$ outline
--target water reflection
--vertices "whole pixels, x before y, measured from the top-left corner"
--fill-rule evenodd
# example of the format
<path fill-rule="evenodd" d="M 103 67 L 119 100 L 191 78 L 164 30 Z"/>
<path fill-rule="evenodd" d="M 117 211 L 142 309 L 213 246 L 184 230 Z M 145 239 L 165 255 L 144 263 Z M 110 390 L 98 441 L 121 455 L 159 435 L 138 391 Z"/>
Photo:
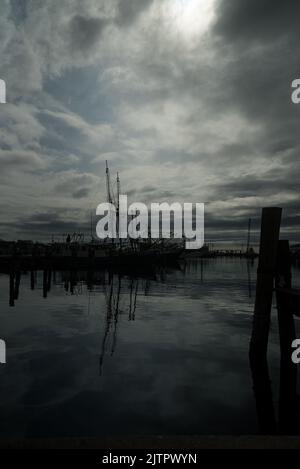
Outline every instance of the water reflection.
<path fill-rule="evenodd" d="M 121 279 L 122 277 L 131 279 L 130 299 L 133 294 L 132 288 L 137 288 L 134 279 L 140 278 L 144 280 L 144 293 L 146 297 L 149 290 L 151 280 L 164 282 L 167 274 L 176 270 L 184 272 L 184 274 L 191 272 L 191 267 L 193 263 L 187 263 L 183 261 L 180 263 L 173 262 L 171 266 L 148 267 L 144 270 L 136 271 L 127 270 L 127 271 L 98 270 L 98 271 L 93 270 L 83 271 L 74 270 L 66 271 L 53 271 L 49 269 L 42 270 L 42 284 L 43 298 L 46 298 L 51 290 L 52 283 L 56 286 L 63 284 L 66 292 L 72 295 L 80 295 L 83 291 L 83 285 L 86 285 L 88 290 L 93 291 L 94 287 L 102 284 L 106 295 L 106 285 L 113 285 L 113 280 L 116 276 Z M 9 306 L 15 306 L 15 302 L 18 298 L 20 285 L 21 275 L 28 276 L 28 272 L 22 272 L 19 270 L 12 270 L 9 275 Z M 30 271 L 30 288 L 32 291 L 36 289 L 37 281 L 40 271 Z M 201 283 L 203 283 L 203 267 L 201 262 Z M 195 262 L 195 272 L 197 272 L 197 266 Z M 134 308 L 132 314 L 134 317 Z"/>
<path fill-rule="evenodd" d="M 108 353 L 112 356 L 116 348 L 117 342 L 117 336 L 118 320 L 119 314 L 127 313 L 128 321 L 134 321 L 136 317 L 137 299 L 140 284 L 142 288 L 141 294 L 145 296 L 149 294 L 151 280 L 164 282 L 167 270 L 164 266 L 148 269 L 139 273 L 142 277 L 136 276 L 137 274 L 126 275 L 108 270 L 97 271 L 93 270 L 83 271 L 72 270 L 68 271 L 53 271 L 49 269 L 42 270 L 42 295 L 45 300 L 51 290 L 52 281 L 55 286 L 63 285 L 66 294 L 75 295 L 84 295 L 84 286 L 86 285 L 88 293 L 88 315 L 90 310 L 90 304 L 91 294 L 95 288 L 101 286 L 106 301 L 105 326 L 102 341 L 99 363 L 99 372 L 102 376 L 105 355 Z M 10 272 L 9 283 L 9 306 L 14 307 L 19 295 L 21 272 Z M 30 286 L 31 290 L 35 290 L 38 276 L 38 271 L 30 271 Z M 125 296 L 128 304 L 119 309 L 122 286 L 123 281 L 123 294 L 126 289 Z M 185 263 L 181 264 L 173 264 L 169 269 L 173 270 L 185 268 Z M 25 277 L 28 272 L 24 272 Z"/>
<path fill-rule="evenodd" d="M 250 362 L 258 422 L 258 432 L 262 434 L 271 434 L 294 435 L 299 434 L 300 402 L 297 392 L 297 365 L 292 363 L 290 354 L 282 353 L 280 360 L 280 379 L 279 392 L 278 413 L 276 410 L 270 376 L 268 362 L 265 357 L 250 357 Z"/>
<path fill-rule="evenodd" d="M 23 272 L 0 276 L 0 310 L 1 334 L 8 343 L 7 365 L 0 368 L 1 387 L 0 396 L 1 437 L 32 436 L 41 437 L 95 436 L 109 434 L 241 434 L 273 432 L 280 384 L 277 320 L 273 321 L 270 339 L 269 370 L 262 365 L 250 371 L 248 360 L 248 348 L 252 322 L 256 265 L 243 259 L 192 259 L 176 267 L 161 268 L 151 272 L 63 271 Z M 272 391 L 269 385 L 272 376 Z"/>
<path fill-rule="evenodd" d="M 248 290 L 249 298 L 253 297 L 252 296 L 252 282 L 251 273 L 253 269 L 254 263 L 254 259 L 246 259 L 247 270 L 248 282 Z"/>
<path fill-rule="evenodd" d="M 277 406 L 274 403 L 272 386 L 270 378 L 268 360 L 264 349 L 258 341 L 253 340 L 254 335 L 261 332 L 257 327 L 261 317 L 261 313 L 258 307 L 254 314 L 253 329 L 253 333 L 249 350 L 250 365 L 252 374 L 254 391 L 259 428 L 259 432 L 265 434 L 277 434 L 290 435 L 299 433 L 298 426 L 300 414 L 299 399 L 297 395 L 297 365 L 292 362 L 292 344 L 296 337 L 296 327 L 294 314 L 299 312 L 287 295 L 283 292 L 284 288 L 291 289 L 292 285 L 291 264 L 288 241 L 279 241 L 278 258 L 275 279 L 275 291 L 278 326 L 280 358 L 280 367 L 278 412 L 275 410 Z"/>
<path fill-rule="evenodd" d="M 103 363 L 107 347 L 109 347 L 111 357 L 113 355 L 116 348 L 117 340 L 117 331 L 119 314 L 128 311 L 128 321 L 135 321 L 135 316 L 139 283 L 139 278 L 130 278 L 130 290 L 128 294 L 128 308 L 123 306 L 121 310 L 119 309 L 120 301 L 120 297 L 122 285 L 122 278 L 120 274 L 116 275 L 111 274 L 108 278 L 109 278 L 108 284 L 103 283 L 107 309 L 106 310 L 106 321 L 102 343 L 100 357 L 100 375 L 102 375 Z M 111 333 L 111 343 L 109 346 L 109 339 Z"/>

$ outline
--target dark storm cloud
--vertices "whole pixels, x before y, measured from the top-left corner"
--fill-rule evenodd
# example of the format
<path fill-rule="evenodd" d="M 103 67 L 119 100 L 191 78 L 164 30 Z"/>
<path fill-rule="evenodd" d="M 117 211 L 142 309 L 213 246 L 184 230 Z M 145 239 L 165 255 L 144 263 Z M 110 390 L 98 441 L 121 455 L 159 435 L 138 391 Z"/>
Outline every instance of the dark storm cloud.
<path fill-rule="evenodd" d="M 59 183 L 55 185 L 55 191 L 60 194 L 66 197 L 71 197 L 77 199 L 79 199 L 87 197 L 91 191 L 92 186 L 98 182 L 98 181 L 92 174 L 76 173 L 72 171 L 68 171 L 62 172 L 58 176 L 60 179 Z"/>
<path fill-rule="evenodd" d="M 254 178 L 249 175 L 237 178 L 233 178 L 228 182 L 224 184 L 220 183 L 213 188 L 218 196 L 221 192 L 223 194 L 224 200 L 236 197 L 247 197 L 256 196 L 259 192 L 260 196 L 272 195 L 279 187 L 282 192 L 294 191 L 296 195 L 300 185 L 300 179 L 299 175 L 294 176 L 289 172 L 284 172 L 278 169 L 270 172 L 266 177 L 261 177 L 258 175 Z"/>
<path fill-rule="evenodd" d="M 78 15 L 74 15 L 70 22 L 70 39 L 73 47 L 79 49 L 83 51 L 89 51 L 95 44 L 99 39 L 103 32 L 103 31 L 107 24 L 106 20 L 102 18 L 85 17 Z"/>
<path fill-rule="evenodd" d="M 118 5 L 118 15 L 115 22 L 121 26 L 127 26 L 133 23 L 141 13 L 147 9 L 153 2 L 153 0 L 119 0 Z"/>
<path fill-rule="evenodd" d="M 25 224 L 20 224 L 16 223 L 13 225 L 14 229 L 19 230 L 23 233 L 23 232 L 29 234 L 33 232 L 37 233 L 39 237 L 49 236 L 54 233 L 77 232 L 79 233 L 83 230 L 88 229 L 88 224 L 83 222 L 81 223 L 76 222 L 76 220 L 64 221 L 66 220 L 57 219 L 56 221 L 54 220 L 48 222 L 42 223 L 33 223 L 27 220 Z"/>
<path fill-rule="evenodd" d="M 232 0 L 228 1 L 222 0 L 218 12 L 218 20 L 215 27 L 215 32 L 230 41 L 255 42 L 261 44 L 270 41 L 275 44 L 279 38 L 290 36 L 300 36 L 299 24 L 300 4 L 298 0 Z"/>
<path fill-rule="evenodd" d="M 27 15 L 27 5 L 28 1 L 26 0 L 11 0 L 11 14 L 12 18 L 16 23 L 17 24 L 21 23 Z"/>
<path fill-rule="evenodd" d="M 44 166 L 43 160 L 37 155 L 28 151 L 23 151 L 21 150 L 19 151 L 8 149 L 4 150 L 0 150 L 0 161 L 1 171 L 3 172 L 7 170 L 12 170 L 16 169 L 21 168 L 26 171 L 32 171 L 40 168 Z"/>
<path fill-rule="evenodd" d="M 228 66 L 225 70 L 225 81 L 227 94 L 232 103 L 242 109 L 248 116 L 266 119 L 266 124 L 269 121 L 286 123 L 283 121 L 288 118 L 289 124 L 300 116 L 298 108 L 291 103 L 291 81 L 299 75 L 299 57 L 298 40 L 300 40 L 300 32 L 298 20 L 300 9 L 300 3 L 296 0 L 289 0 L 284 2 L 277 0 L 256 0 L 252 1 L 242 0 L 227 1 L 223 0 L 219 2 L 218 17 L 213 32 L 221 41 L 218 45 L 223 53 L 228 54 Z M 288 133 L 293 133 L 293 125 Z"/>
<path fill-rule="evenodd" d="M 13 222 L 8 220 L 1 220 L 1 228 L 16 234 L 15 238 L 20 240 L 23 236 L 30 237 L 32 233 L 35 233 L 36 239 L 48 239 L 53 234 L 58 234 L 78 232 L 89 232 L 90 228 L 90 220 L 84 221 L 83 222 L 82 213 L 75 209 L 68 210 L 60 208 L 55 211 L 52 209 L 46 209 L 42 212 L 33 213 L 30 215 L 20 217 Z"/>
<path fill-rule="evenodd" d="M 17 97 L 17 105 L 1 107 L 0 162 L 6 174 L 14 176 L 2 184 L 1 199 L 6 207 L 3 219 L 18 220 L 15 227 L 35 236 L 60 228 L 64 231 L 77 229 L 97 200 L 105 197 L 105 159 L 109 160 L 113 174 L 119 169 L 123 192 L 142 201 L 206 201 L 207 229 L 234 237 L 240 233 L 243 239 L 248 216 L 258 219 L 262 205 L 282 205 L 285 209 L 284 222 L 296 228 L 300 206 L 298 200 L 300 143 L 299 134 L 300 107 L 291 103 L 291 81 L 300 76 L 299 27 L 300 2 L 271 0 L 216 0 L 215 18 L 204 35 L 193 36 L 191 18 L 181 22 L 173 0 L 61 0 L 56 6 L 49 0 L 40 1 L 3 2 L 0 20 L 0 61 L 1 71 L 9 83 L 9 98 Z M 48 220 L 49 207 L 73 205 L 82 207 L 78 217 L 60 213 Z M 48 218 L 44 221 L 28 218 L 27 225 L 21 215 L 27 213 L 31 204 Z M 178 2 L 179 11 L 198 2 Z"/>
<path fill-rule="evenodd" d="M 90 189 L 88 188 L 81 188 L 73 193 L 72 195 L 75 199 L 79 199 L 84 198 L 88 196 L 90 192 Z"/>
<path fill-rule="evenodd" d="M 297 195 L 300 177 L 299 158 L 299 130 L 300 108 L 291 103 L 291 82 L 300 75 L 300 53 L 299 48 L 300 32 L 298 20 L 300 11 L 300 2 L 291 0 L 285 2 L 269 0 L 235 0 L 227 1 L 223 0 L 218 3 L 217 18 L 213 32 L 218 45 L 217 50 L 225 55 L 227 63 L 223 69 L 223 80 L 226 97 L 219 100 L 221 109 L 230 107 L 245 116 L 249 122 L 260 127 L 259 132 L 252 141 L 246 142 L 240 141 L 236 148 L 239 152 L 233 152 L 230 158 L 230 147 L 221 149 L 221 153 L 228 154 L 227 158 L 233 169 L 234 165 L 234 154 L 238 157 L 244 154 L 251 158 L 257 159 L 257 174 L 247 174 L 238 178 L 233 176 L 224 183 L 220 181 L 215 191 L 216 197 L 235 197 L 239 198 L 260 196 L 261 198 L 282 193 L 282 199 L 278 204 L 284 208 L 284 217 L 283 226 L 295 226 L 299 223 Z M 259 170 L 259 156 L 270 162 L 270 171 L 265 170 L 263 176 Z M 271 167 L 275 160 L 279 163 L 277 167 Z"/>

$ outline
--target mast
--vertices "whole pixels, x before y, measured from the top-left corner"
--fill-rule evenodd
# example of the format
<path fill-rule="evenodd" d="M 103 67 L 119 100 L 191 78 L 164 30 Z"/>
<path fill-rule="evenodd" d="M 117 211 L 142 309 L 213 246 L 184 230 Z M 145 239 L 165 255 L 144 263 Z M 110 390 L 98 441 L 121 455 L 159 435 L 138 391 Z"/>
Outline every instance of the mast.
<path fill-rule="evenodd" d="M 107 202 L 116 206 L 116 204 L 114 194 L 112 190 L 111 191 L 110 173 L 107 160 L 106 161 L 106 180 L 107 198 Z M 117 209 L 116 224 L 115 229 L 117 230 L 116 233 L 117 238 L 118 236 L 118 207 Z M 112 243 L 114 243 L 114 238 L 112 238 Z M 119 184 L 118 186 L 118 191 L 119 189 Z M 117 208 L 118 206 L 118 201 L 117 203 Z M 118 177 L 117 181 L 119 179 Z"/>
<path fill-rule="evenodd" d="M 117 171 L 117 202 L 116 213 L 117 231 L 117 236 L 119 239 L 119 211 L 120 207 L 119 205 L 120 187 L 120 183 L 119 174 Z"/>
<path fill-rule="evenodd" d="M 117 171 L 117 207 L 119 210 L 119 204 L 120 188 L 120 181 L 119 174 Z"/>
<path fill-rule="evenodd" d="M 106 181 L 107 197 L 107 201 L 108 203 L 112 203 L 111 191 L 110 184 L 110 176 L 108 164 L 107 159 L 106 162 Z"/>
<path fill-rule="evenodd" d="M 90 231 L 91 239 L 93 242 L 93 212 L 91 209 L 90 216 Z"/>
<path fill-rule="evenodd" d="M 249 218 L 248 221 L 248 230 L 247 243 L 247 247 L 246 251 L 248 254 L 250 247 L 250 241 L 251 225 L 251 218 Z"/>

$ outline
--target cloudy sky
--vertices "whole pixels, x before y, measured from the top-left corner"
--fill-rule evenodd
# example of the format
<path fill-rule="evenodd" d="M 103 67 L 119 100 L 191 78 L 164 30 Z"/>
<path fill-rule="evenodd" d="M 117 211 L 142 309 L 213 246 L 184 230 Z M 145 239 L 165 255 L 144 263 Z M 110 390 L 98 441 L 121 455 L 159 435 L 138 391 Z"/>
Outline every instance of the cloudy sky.
<path fill-rule="evenodd" d="M 284 235 L 293 240 L 299 240 L 299 130 L 300 106 L 291 103 L 291 82 L 300 76 L 300 0 L 111 0 L 0 0 L 0 77 L 7 83 L 7 104 L 0 105 L 0 238 L 11 239 L 25 238 L 50 239 L 52 234 L 87 229 L 91 211 L 105 199 L 105 159 L 109 160 L 112 174 L 120 173 L 122 189 L 133 200 L 147 203 L 161 201 L 206 202 L 206 237 L 244 242 L 248 216 L 252 217 L 257 227 L 261 206 L 276 205 L 284 207 Z"/>

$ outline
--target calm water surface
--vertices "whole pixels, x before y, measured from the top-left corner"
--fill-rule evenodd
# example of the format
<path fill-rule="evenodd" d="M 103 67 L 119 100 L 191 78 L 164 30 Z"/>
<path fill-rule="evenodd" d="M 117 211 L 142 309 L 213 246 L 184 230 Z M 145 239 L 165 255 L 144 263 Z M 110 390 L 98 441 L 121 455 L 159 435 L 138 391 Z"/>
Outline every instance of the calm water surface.
<path fill-rule="evenodd" d="M 34 291 L 32 290 L 30 273 L 22 274 L 18 298 L 13 307 L 9 305 L 9 276 L 0 274 L 0 337 L 7 342 L 7 365 L 0 365 L 0 437 L 66 437 L 81 436 L 163 434 L 252 434 L 258 431 L 253 385 L 248 360 L 248 349 L 251 330 L 257 265 L 241 259 L 190 260 L 179 269 L 170 269 L 158 272 L 150 278 L 110 276 L 106 273 L 95 273 L 93 278 L 85 272 L 69 273 L 56 272 L 52 275 L 50 291 L 43 295 L 43 271 L 36 274 Z M 276 311 L 273 307 L 269 352 L 269 362 L 275 406 L 278 399 L 279 375 L 279 356 Z M 294 281 L 299 285 L 299 271 L 294 271 Z M 300 330 L 296 320 L 299 339 Z"/>

